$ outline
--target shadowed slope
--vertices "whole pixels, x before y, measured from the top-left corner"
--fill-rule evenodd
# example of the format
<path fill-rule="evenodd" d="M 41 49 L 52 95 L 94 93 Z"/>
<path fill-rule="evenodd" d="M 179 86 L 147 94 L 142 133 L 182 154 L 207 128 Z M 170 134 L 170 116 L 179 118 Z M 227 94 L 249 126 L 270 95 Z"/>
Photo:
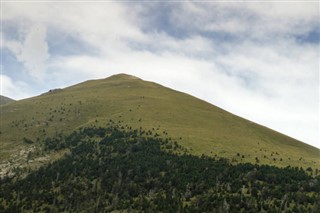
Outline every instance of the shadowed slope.
<path fill-rule="evenodd" d="M 0 95 L 0 105 L 6 104 L 12 102 L 14 102 L 14 100 L 9 98 L 5 96 Z"/>

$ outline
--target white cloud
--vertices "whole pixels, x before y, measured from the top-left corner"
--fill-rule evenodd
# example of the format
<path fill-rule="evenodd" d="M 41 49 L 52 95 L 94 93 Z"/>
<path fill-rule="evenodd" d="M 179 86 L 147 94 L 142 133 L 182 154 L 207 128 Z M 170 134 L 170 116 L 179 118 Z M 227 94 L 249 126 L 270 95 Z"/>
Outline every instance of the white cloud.
<path fill-rule="evenodd" d="M 15 81 L 13 80 L 9 77 L 5 75 L 1 74 L 0 75 L 0 81 L 1 85 L 0 90 L 0 94 L 14 99 L 17 100 L 30 97 L 31 93 L 27 92 L 29 91 L 28 85 L 26 83 L 19 81 Z"/>
<path fill-rule="evenodd" d="M 21 52 L 22 46 L 20 42 L 13 40 L 7 40 L 1 31 L 1 40 L 2 40 L 1 44 L 1 48 L 7 48 L 13 53 L 16 55 L 21 54 Z"/>
<path fill-rule="evenodd" d="M 122 4 L 114 2 L 90 2 L 85 3 L 73 2 L 46 3 L 42 2 L 26 3 L 12 3 L 6 2 L 4 5 L 3 20 L 17 20 L 21 22 L 27 22 L 44 24 L 52 28 L 57 28 L 67 34 L 72 34 L 85 42 L 86 42 L 102 51 L 109 53 L 114 49 L 114 51 L 121 50 L 126 50 L 126 45 L 123 45 L 123 39 L 145 40 L 145 36 L 135 25 L 129 18 L 130 16 L 130 10 L 123 6 Z"/>
<path fill-rule="evenodd" d="M 319 13 L 319 2 L 232 2 L 207 2 L 203 3 L 199 2 L 187 2 L 189 3 L 177 4 L 172 14 L 171 21 L 176 24 L 177 27 L 186 28 L 190 30 L 199 31 L 215 32 L 230 33 L 237 37 L 243 37 L 243 39 L 255 38 L 256 39 L 273 39 L 273 36 L 283 36 L 300 35 L 310 31 L 314 26 L 318 25 Z"/>
<path fill-rule="evenodd" d="M 37 80 L 42 80 L 44 79 L 47 66 L 46 65 L 46 61 L 49 59 L 48 46 L 46 39 L 46 27 L 39 25 L 34 25 L 24 31 L 23 35 L 19 36 L 24 37 L 23 41 L 15 40 L 11 40 L 3 36 L 3 46 L 9 49 L 16 57 L 18 61 L 23 63 L 25 67 L 27 72 Z"/>
<path fill-rule="evenodd" d="M 45 75 L 46 69 L 46 61 L 48 60 L 49 56 L 48 49 L 48 45 L 46 41 L 46 28 L 42 26 L 36 25 L 32 27 L 31 27 L 30 31 L 27 33 L 20 55 L 17 55 L 18 60 L 24 63 L 27 70 L 32 76 L 39 80 L 43 80 Z"/>

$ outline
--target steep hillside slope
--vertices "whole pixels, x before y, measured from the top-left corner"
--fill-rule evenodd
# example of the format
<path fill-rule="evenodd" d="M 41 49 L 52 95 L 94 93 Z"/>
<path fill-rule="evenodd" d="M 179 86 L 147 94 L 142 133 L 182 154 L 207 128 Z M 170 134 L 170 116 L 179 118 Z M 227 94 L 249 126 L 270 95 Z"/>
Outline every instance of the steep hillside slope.
<path fill-rule="evenodd" d="M 12 102 L 15 100 L 9 98 L 5 96 L 0 95 L 0 105 L 1 105 Z"/>
<path fill-rule="evenodd" d="M 281 166 L 297 166 L 319 168 L 319 149 L 313 147 L 264 127 L 234 115 L 208 103 L 186 94 L 167 88 L 155 83 L 147 82 L 132 76 L 122 74 L 99 80 L 92 80 L 60 90 L 54 90 L 39 96 L 2 106 L 1 122 L 0 162 L 11 158 L 20 159 L 16 156 L 26 157 L 28 152 L 37 150 L 38 146 L 44 137 L 51 136 L 61 133 L 69 133 L 81 127 L 93 125 L 97 126 L 104 125 L 110 119 L 122 122 L 135 128 L 154 129 L 160 135 L 166 135 L 176 140 L 192 154 L 225 157 L 229 158 L 233 162 L 248 162 Z M 56 152 L 56 156 L 47 156 L 46 160 L 60 157 Z"/>
<path fill-rule="evenodd" d="M 27 177 L 0 180 L 0 212 L 115 212 L 166 212 L 170 213 L 213 212 L 301 212 L 318 213 L 320 208 L 320 176 L 313 176 L 308 172 L 298 168 L 280 168 L 272 166 L 243 163 L 232 165 L 227 160 L 186 154 L 174 154 L 179 151 L 184 152 L 183 148 L 167 138 L 155 137 L 156 133 L 151 131 L 146 132 L 116 123 L 111 121 L 107 126 L 96 128 L 84 128 L 62 138 L 50 138 L 44 143 L 45 149 L 57 151 L 68 147 L 69 151 L 64 157 L 50 164 L 30 173 Z"/>

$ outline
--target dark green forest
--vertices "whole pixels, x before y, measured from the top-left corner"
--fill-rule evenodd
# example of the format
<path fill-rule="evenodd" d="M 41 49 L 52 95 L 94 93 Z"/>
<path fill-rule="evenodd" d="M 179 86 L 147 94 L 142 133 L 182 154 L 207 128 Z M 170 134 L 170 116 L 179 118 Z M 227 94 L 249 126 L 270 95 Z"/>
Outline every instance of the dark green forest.
<path fill-rule="evenodd" d="M 191 155 L 174 141 L 169 138 L 160 137 L 156 132 L 139 129 L 134 129 L 110 121 L 105 128 L 89 127 L 80 129 L 67 136 L 58 135 L 52 138 L 45 139 L 42 144 L 47 152 L 62 150 L 68 150 L 63 158 L 32 172 L 24 178 L 10 178 L 2 179 L 0 183 L 0 212 L 110 212 L 114 211 L 131 212 L 268 212 L 272 213 L 281 212 L 320 212 L 320 177 L 311 175 L 311 171 L 306 171 L 301 168 L 293 167 L 280 168 L 272 166 L 249 164 L 249 163 L 233 165 L 226 159 L 203 156 L 199 157 Z"/>

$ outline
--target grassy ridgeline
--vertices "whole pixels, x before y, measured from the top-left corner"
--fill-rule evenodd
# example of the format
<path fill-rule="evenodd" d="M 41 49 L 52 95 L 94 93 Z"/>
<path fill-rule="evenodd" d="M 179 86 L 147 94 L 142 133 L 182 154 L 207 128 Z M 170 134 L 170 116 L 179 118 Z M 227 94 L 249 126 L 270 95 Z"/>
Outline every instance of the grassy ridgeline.
<path fill-rule="evenodd" d="M 121 121 L 135 128 L 141 128 L 148 129 L 155 128 L 161 136 L 166 137 L 165 132 L 193 154 L 199 156 L 203 155 L 210 156 L 226 157 L 234 163 L 242 163 L 246 162 L 273 165 L 282 167 L 291 166 L 320 168 L 319 149 L 316 148 L 234 115 L 208 103 L 186 94 L 169 89 L 157 84 L 122 74 L 105 79 L 88 81 L 65 89 L 54 90 L 36 97 L 19 101 L 1 106 L 1 118 L 0 129 L 1 133 L 0 150 L 0 162 L 19 158 L 19 153 L 24 152 L 30 145 L 23 142 L 23 138 L 27 138 L 33 141 L 35 146 L 46 137 L 55 135 L 61 132 L 66 135 L 79 128 L 93 124 L 98 126 L 103 125 L 103 121 L 110 118 L 117 121 Z"/>

